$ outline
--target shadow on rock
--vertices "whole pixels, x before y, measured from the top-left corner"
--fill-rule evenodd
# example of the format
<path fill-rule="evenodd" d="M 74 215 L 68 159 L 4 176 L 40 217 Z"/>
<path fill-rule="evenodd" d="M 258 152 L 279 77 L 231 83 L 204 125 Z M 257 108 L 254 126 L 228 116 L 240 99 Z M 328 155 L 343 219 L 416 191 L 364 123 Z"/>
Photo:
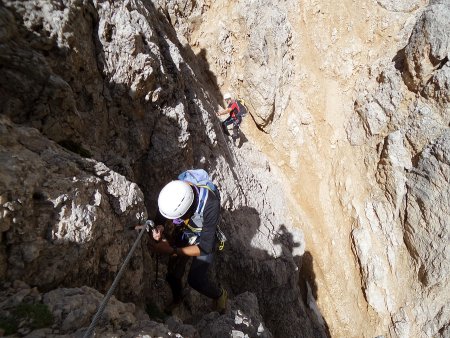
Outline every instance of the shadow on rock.
<path fill-rule="evenodd" d="M 303 255 L 297 252 L 300 245 L 294 234 L 283 223 L 272 230 L 270 225 L 262 224 L 257 210 L 248 206 L 229 212 L 225 211 L 222 226 L 228 238 L 223 254 L 218 254 L 216 274 L 219 280 L 235 295 L 248 291 L 255 293 L 258 298 L 261 313 L 268 328 L 277 337 L 330 337 L 326 322 L 318 310 L 306 301 L 299 286 L 304 278 L 299 271 L 307 272 L 309 281 L 316 289 L 315 294 L 317 295 L 317 286 L 314 280 L 312 261 L 310 253 Z M 311 291 L 310 303 L 314 298 Z M 306 265 L 302 266 L 304 260 Z"/>

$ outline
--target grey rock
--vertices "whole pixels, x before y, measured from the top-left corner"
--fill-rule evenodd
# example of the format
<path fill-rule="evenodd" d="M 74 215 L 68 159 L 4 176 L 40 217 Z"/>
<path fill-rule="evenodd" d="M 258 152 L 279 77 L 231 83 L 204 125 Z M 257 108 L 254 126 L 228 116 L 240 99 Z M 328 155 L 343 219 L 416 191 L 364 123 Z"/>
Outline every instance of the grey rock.
<path fill-rule="evenodd" d="M 420 103 L 412 112 L 411 119 L 406 127 L 406 131 L 405 136 L 413 150 L 417 155 L 428 145 L 440 136 L 446 129 L 446 120 L 440 116 L 445 114 L 446 111 L 432 108 L 427 103 Z"/>
<path fill-rule="evenodd" d="M 376 102 L 370 102 L 363 111 L 364 120 L 366 120 L 368 125 L 369 134 L 374 135 L 378 134 L 384 129 L 385 129 L 389 120 L 385 112 L 380 105 Z"/>
<path fill-rule="evenodd" d="M 405 54 L 406 68 L 403 74 L 405 82 L 411 90 L 417 91 L 424 87 L 436 71 L 448 62 L 450 49 L 450 39 L 448 32 L 450 29 L 450 7 L 448 3 L 445 4 L 436 4 L 428 7 L 417 22 L 408 44 L 405 49 Z"/>
<path fill-rule="evenodd" d="M 186 337 L 198 338 L 200 336 L 197 330 L 194 326 L 185 324 L 179 319 L 173 316 L 168 318 L 165 322 L 165 323 L 169 329 L 173 332 L 179 333 L 181 336 Z"/>
<path fill-rule="evenodd" d="M 186 167 L 202 166 L 210 172 L 222 190 L 225 230 L 228 234 L 250 221 L 256 222 L 245 232 L 246 244 L 234 239 L 228 248 L 239 255 L 251 251 L 249 258 L 237 271 L 246 272 L 244 267 L 251 267 L 251 275 L 264 281 L 253 288 L 238 284 L 233 269 L 238 263 L 219 258 L 218 263 L 227 263 L 214 271 L 226 286 L 234 286 L 236 295 L 250 289 L 261 297 L 272 285 L 275 293 L 260 306 L 270 319 L 271 326 L 291 336 L 292 326 L 284 328 L 285 323 L 294 322 L 309 332 L 313 330 L 301 300 L 298 284 L 299 257 L 304 253 L 305 241 L 302 233 L 284 216 L 285 200 L 279 198 L 279 181 L 267 168 L 267 159 L 260 153 L 248 149 L 239 154 L 230 154 L 214 113 L 220 95 L 215 77 L 209 72 L 202 55 L 197 55 L 187 46 L 182 45 L 168 20 L 183 29 L 195 24 L 206 6 L 204 2 L 187 3 L 126 1 L 122 2 L 82 2 L 64 3 L 40 1 L 5 1 L 0 16 L 8 28 L 2 33 L 0 63 L 4 75 L 0 80 L 0 111 L 14 123 L 2 120 L 0 178 L 2 229 L 6 244 L 0 246 L 0 270 L 7 279 L 21 279 L 46 291 L 62 286 L 69 287 L 84 285 L 106 292 L 136 237 L 136 233 L 125 229 L 146 215 L 143 197 L 151 215 L 154 211 L 159 188 Z M 250 64 L 248 76 L 264 62 L 278 71 L 273 73 L 267 67 L 263 76 L 254 80 L 267 83 L 257 100 L 264 108 L 257 118 L 260 125 L 269 126 L 274 118 L 279 118 L 289 101 L 289 92 L 276 84 L 289 82 L 294 69 L 287 60 L 292 56 L 289 51 L 292 30 L 286 13 L 267 1 L 247 2 L 241 6 L 251 6 L 256 11 L 246 11 L 251 17 L 246 28 L 252 31 L 251 53 L 245 57 Z M 140 303 L 156 297 L 151 292 L 144 294 L 154 270 L 153 262 L 145 249 L 145 238 L 142 248 L 136 252 L 117 289 L 117 299 Z M 193 306 L 207 313 L 204 298 L 193 296 Z M 242 181 L 255 198 L 248 202 L 242 191 Z M 64 325 L 67 329 L 80 319 L 68 317 Z M 281 28 L 266 29 L 266 24 L 276 22 Z M 153 323 L 142 321 L 139 327 L 154 327 Z M 280 308 L 291 305 L 292 309 L 281 315 Z M 158 304 L 170 299 L 165 291 Z M 312 118 L 305 113 L 302 122 L 310 123 Z M 232 41 L 229 32 L 221 37 L 226 41 Z M 237 174 L 237 162 L 245 170 Z M 261 210 L 261 215 L 256 218 L 254 210 Z M 166 272 L 162 262 L 160 274 Z M 160 334 L 168 334 L 165 327 Z M 224 48 L 233 48 L 229 42 Z"/>
<path fill-rule="evenodd" d="M 405 241 L 413 257 L 417 260 L 419 267 L 419 279 L 425 286 L 431 286 L 440 283 L 446 283 L 450 269 L 450 249 L 448 245 L 450 238 L 450 212 L 448 208 L 450 200 L 450 133 L 448 130 L 422 152 L 418 165 L 408 176 L 408 188 L 409 192 L 407 201 L 405 225 Z"/>
<path fill-rule="evenodd" d="M 411 159 L 411 155 L 405 146 L 404 137 L 400 131 L 396 131 L 387 136 L 380 160 L 378 164 L 378 169 L 376 177 L 378 183 L 384 185 L 383 189 L 386 195 L 386 198 L 390 203 L 398 216 L 403 199 L 407 193 L 406 188 L 406 170 L 411 169 L 412 165 Z"/>
<path fill-rule="evenodd" d="M 244 293 L 236 297 L 231 303 L 230 313 L 220 316 L 216 311 L 204 316 L 195 326 L 185 324 L 179 319 L 175 317 L 168 318 L 165 324 L 160 323 L 150 320 L 147 315 L 140 315 L 138 320 L 137 310 L 134 304 L 120 302 L 113 297 L 109 299 L 102 315 L 98 320 L 93 331 L 96 336 L 103 337 L 119 336 L 124 337 L 142 337 L 146 336 L 171 337 L 212 337 L 229 336 L 231 331 L 241 332 L 249 337 L 259 336 L 264 337 L 273 337 L 265 326 L 260 315 L 256 296 L 250 293 Z M 94 289 L 85 286 L 80 288 L 58 288 L 41 295 L 44 303 L 52 313 L 54 322 L 51 328 L 43 328 L 32 331 L 32 327 L 28 323 L 24 322 L 19 333 L 23 336 L 32 337 L 82 337 L 91 323 L 104 296 Z M 22 301 L 18 301 L 5 307 L 3 302 L 0 308 L 0 313 L 17 305 Z M 16 292 L 21 289 L 11 289 L 7 295 L 17 298 Z M 242 319 L 239 323 L 235 322 L 238 317 Z M 5 294 L 1 294 L 0 299 L 6 296 Z"/>
<path fill-rule="evenodd" d="M 355 114 L 347 127 L 348 138 L 351 143 L 364 149 L 364 160 L 369 173 L 374 173 L 378 184 L 370 189 L 370 197 L 366 198 L 364 205 L 357 214 L 356 225 L 351 234 L 355 253 L 359 261 L 364 294 L 368 303 L 382 317 L 388 318 L 389 334 L 395 337 L 434 337 L 445 331 L 445 324 L 450 315 L 447 303 L 450 296 L 446 287 L 448 271 L 448 251 L 445 244 L 449 242 L 448 225 L 448 130 L 449 125 L 447 81 L 448 25 L 448 1 L 436 1 L 430 3 L 418 20 L 404 51 L 405 68 L 402 64 L 402 51 L 392 60 L 382 59 L 371 67 L 372 80 L 361 83 L 361 87 L 355 97 Z M 380 108 L 377 115 L 368 113 L 369 109 L 375 102 Z M 406 91 L 405 82 L 408 89 L 420 94 L 415 96 Z"/>
<path fill-rule="evenodd" d="M 358 115 L 351 119 L 346 127 L 347 136 L 352 145 L 363 145 L 371 136 L 378 135 L 383 135 L 392 130 L 391 124 L 398 128 L 405 123 L 408 114 L 401 107 L 401 103 L 404 97 L 400 80 L 402 75 L 391 64 L 384 64 L 374 65 L 374 71 L 377 75 L 376 77 L 377 81 L 373 92 L 369 94 L 362 92 L 358 92 L 355 102 L 355 110 Z M 364 87 L 366 85 L 360 84 Z"/>
<path fill-rule="evenodd" d="M 87 287 L 83 287 L 79 289 L 56 289 L 43 295 L 43 302 L 48 306 L 54 317 L 55 322 L 60 329 L 62 333 L 69 333 L 74 332 L 81 328 L 89 326 L 95 314 L 100 303 L 103 299 L 103 295 L 97 291 Z M 109 301 L 100 322 L 104 321 L 99 327 L 110 326 L 117 330 L 120 327 L 127 327 L 135 323 L 136 320 L 133 314 L 135 308 L 133 304 L 126 304 L 119 302 L 113 297 Z"/>
<path fill-rule="evenodd" d="M 0 187 L 5 193 L 5 200 L 2 206 L 2 221 L 14 227 L 5 232 L 6 243 L 12 246 L 7 254 L 8 266 L 2 278 L 22 280 L 42 288 L 54 287 L 70 280 L 89 283 L 93 276 L 101 274 L 108 277 L 99 283 L 106 283 L 112 277 L 127 254 L 136 235 L 127 229 L 128 224 L 138 224 L 137 216 L 145 213 L 142 193 L 138 187 L 94 160 L 85 159 L 68 151 L 42 136 L 36 129 L 17 126 L 2 117 L 0 123 L 1 139 L 7 142 L 0 142 L 0 155 L 3 159 L 0 166 Z M 134 271 L 135 276 L 127 282 L 127 276 L 123 282 L 123 292 L 138 295 L 142 288 L 137 277 L 144 272 L 139 268 Z M 120 201 L 120 212 L 114 213 L 116 200 Z M 142 252 L 136 259 L 142 259 Z M 70 265 L 70 269 L 63 268 Z"/>
<path fill-rule="evenodd" d="M 441 116 L 443 117 L 448 116 L 448 108 L 450 101 L 450 63 L 446 62 L 441 69 L 436 70 L 433 74 L 428 83 L 423 90 L 424 95 L 428 98 L 432 99 L 444 107 L 447 107 L 447 111 L 445 111 L 445 116 Z"/>
<path fill-rule="evenodd" d="M 259 313 L 258 300 L 254 294 L 246 292 L 235 297 L 231 303 L 231 307 L 230 312 L 224 315 L 220 316 L 216 313 L 212 313 L 207 315 L 202 318 L 198 325 L 200 331 L 201 337 L 229 337 L 230 333 L 236 337 L 254 337 L 258 336 L 263 337 L 272 337 L 272 334 L 264 326 L 261 315 Z"/>
<path fill-rule="evenodd" d="M 410 1 L 406 0 L 404 1 L 382 0 L 377 0 L 377 3 L 381 6 L 387 10 L 397 12 L 411 12 L 419 8 L 421 4 L 420 0 Z"/>

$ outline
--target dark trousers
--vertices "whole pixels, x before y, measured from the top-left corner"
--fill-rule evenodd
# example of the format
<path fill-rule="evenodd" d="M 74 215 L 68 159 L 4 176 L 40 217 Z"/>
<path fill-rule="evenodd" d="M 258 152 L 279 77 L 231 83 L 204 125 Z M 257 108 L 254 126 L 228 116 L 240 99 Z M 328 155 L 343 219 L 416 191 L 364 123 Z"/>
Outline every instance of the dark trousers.
<path fill-rule="evenodd" d="M 222 127 L 226 135 L 231 136 L 228 129 L 228 125 L 233 124 L 233 137 L 232 135 L 233 140 L 236 140 L 238 138 L 239 126 L 242 120 L 242 118 L 238 117 L 235 120 L 233 117 L 229 116 L 227 119 L 222 122 Z"/>
<path fill-rule="evenodd" d="M 188 284 L 194 289 L 200 293 L 210 298 L 215 299 L 220 298 L 222 291 L 215 283 L 211 281 L 208 275 L 209 269 L 213 262 L 214 254 L 210 254 L 208 255 L 193 257 L 193 259 L 188 276 Z M 186 265 L 190 257 L 182 256 L 169 258 L 168 271 L 166 276 L 166 280 L 169 284 L 172 291 L 174 304 L 180 302 L 182 298 L 182 278 L 184 274 Z"/>

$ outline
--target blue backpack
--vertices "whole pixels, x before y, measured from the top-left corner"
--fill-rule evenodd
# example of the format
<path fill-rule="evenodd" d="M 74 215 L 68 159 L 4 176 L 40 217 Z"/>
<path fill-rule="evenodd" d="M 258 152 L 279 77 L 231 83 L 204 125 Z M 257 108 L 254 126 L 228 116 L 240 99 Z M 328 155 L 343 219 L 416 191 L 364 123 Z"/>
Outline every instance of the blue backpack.
<path fill-rule="evenodd" d="M 185 181 L 190 183 L 198 187 L 202 187 L 206 188 L 212 192 L 218 197 L 220 198 L 218 189 L 216 185 L 212 182 L 208 174 L 205 170 L 201 169 L 191 169 L 193 170 L 188 170 L 181 173 L 178 177 L 179 180 Z"/>
<path fill-rule="evenodd" d="M 217 187 L 211 180 L 208 174 L 205 170 L 201 169 L 193 169 L 182 172 L 178 177 L 179 180 L 185 181 L 198 187 L 206 188 L 213 193 L 220 201 L 220 195 L 219 191 Z M 216 236 L 218 240 L 219 244 L 219 250 L 223 250 L 224 244 L 227 240 L 226 236 L 221 230 L 218 223 L 216 230 Z M 199 230 L 189 227 L 190 230 L 197 234 L 197 237 L 200 236 Z M 201 205 L 204 202 L 200 202 Z"/>

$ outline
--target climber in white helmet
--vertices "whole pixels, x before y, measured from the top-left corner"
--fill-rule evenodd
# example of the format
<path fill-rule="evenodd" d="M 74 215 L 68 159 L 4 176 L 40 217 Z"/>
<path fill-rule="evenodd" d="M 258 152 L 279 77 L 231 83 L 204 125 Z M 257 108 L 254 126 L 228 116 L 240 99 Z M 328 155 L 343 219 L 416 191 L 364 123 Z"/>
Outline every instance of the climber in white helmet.
<path fill-rule="evenodd" d="M 235 143 L 238 138 L 239 128 L 242 121 L 242 117 L 241 110 L 242 105 L 239 104 L 238 100 L 233 99 L 230 93 L 224 93 L 224 100 L 226 104 L 227 108 L 216 113 L 217 117 L 225 114 L 229 114 L 228 118 L 225 119 L 222 123 L 222 127 L 224 132 L 227 136 L 231 136 L 228 129 L 229 125 L 233 124 L 233 133 L 232 138 Z"/>
<path fill-rule="evenodd" d="M 217 242 L 216 232 L 220 218 L 220 195 L 215 185 L 211 183 L 212 189 L 208 186 L 199 185 L 180 179 L 168 183 L 160 192 L 158 199 L 158 214 L 155 219 L 157 226 L 152 232 L 153 240 L 150 245 L 152 251 L 170 255 L 166 280 L 170 285 L 173 296 L 173 301 L 168 311 L 182 302 L 182 278 L 184 274 L 186 264 L 191 256 L 193 258 L 188 277 L 188 283 L 192 288 L 215 301 L 216 311 L 225 312 L 227 300 L 227 292 L 209 279 L 208 271 L 213 261 Z M 186 171 L 178 176 L 185 179 L 184 173 L 204 173 L 209 178 L 208 174 L 202 169 Z M 169 220 L 171 224 L 165 227 Z"/>

